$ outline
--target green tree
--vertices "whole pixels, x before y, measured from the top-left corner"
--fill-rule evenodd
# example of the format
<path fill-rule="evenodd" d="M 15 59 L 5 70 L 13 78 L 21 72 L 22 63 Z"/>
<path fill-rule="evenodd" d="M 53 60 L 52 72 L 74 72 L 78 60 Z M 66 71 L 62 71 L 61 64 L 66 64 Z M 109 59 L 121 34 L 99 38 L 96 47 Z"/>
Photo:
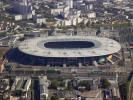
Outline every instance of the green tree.
<path fill-rule="evenodd" d="M 104 90 L 105 89 L 109 88 L 111 84 L 110 83 L 107 79 L 101 79 L 101 86 Z"/>
<path fill-rule="evenodd" d="M 71 98 L 67 98 L 64 100 L 71 100 Z"/>
<path fill-rule="evenodd" d="M 65 87 L 65 82 L 61 81 L 59 82 L 59 86 L 64 87 Z"/>
<path fill-rule="evenodd" d="M 127 97 L 128 93 L 129 89 L 128 91 L 129 86 L 129 82 L 127 80 L 125 83 L 119 86 L 120 90 L 120 92 L 122 100 L 127 100 L 128 96 Z"/>
<path fill-rule="evenodd" d="M 46 72 L 50 74 L 51 73 L 52 74 L 54 73 L 57 74 L 55 73 L 60 74 L 60 71 L 58 70 L 47 70 Z"/>
<path fill-rule="evenodd" d="M 72 84 L 73 83 L 69 82 L 68 83 L 67 89 L 70 90 L 74 89 L 73 88 Z"/>
<path fill-rule="evenodd" d="M 57 96 L 52 96 L 50 100 L 59 100 L 59 97 Z"/>
<path fill-rule="evenodd" d="M 56 80 L 55 80 L 51 81 L 51 83 L 50 88 L 54 89 L 58 89 L 57 88 L 59 84 L 60 83 Z"/>

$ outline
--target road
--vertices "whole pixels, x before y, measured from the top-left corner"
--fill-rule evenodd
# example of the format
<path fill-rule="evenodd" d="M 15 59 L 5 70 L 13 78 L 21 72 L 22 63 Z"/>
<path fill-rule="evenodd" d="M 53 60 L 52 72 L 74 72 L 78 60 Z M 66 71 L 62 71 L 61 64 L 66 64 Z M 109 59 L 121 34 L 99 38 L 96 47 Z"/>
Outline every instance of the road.
<path fill-rule="evenodd" d="M 128 100 L 133 100 L 133 76 L 129 85 L 128 94 Z"/>

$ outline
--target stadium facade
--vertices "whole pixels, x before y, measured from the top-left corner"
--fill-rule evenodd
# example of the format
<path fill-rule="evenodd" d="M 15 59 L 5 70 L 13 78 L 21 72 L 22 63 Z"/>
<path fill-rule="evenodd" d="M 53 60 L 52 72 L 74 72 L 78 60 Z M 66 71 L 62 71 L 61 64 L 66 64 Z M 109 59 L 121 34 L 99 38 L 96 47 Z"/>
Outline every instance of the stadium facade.
<path fill-rule="evenodd" d="M 106 60 L 109 56 L 120 51 L 121 47 L 119 43 L 114 40 L 107 38 L 92 36 L 51 36 L 47 37 L 38 37 L 26 40 L 21 43 L 20 44 L 16 49 L 12 50 L 8 53 L 7 52 L 7 57 L 9 61 L 15 62 L 26 65 L 46 66 L 70 66 L 77 66 L 82 64 L 83 65 L 89 65 L 93 64 L 94 60 L 96 62 L 98 62 L 102 59 Z"/>

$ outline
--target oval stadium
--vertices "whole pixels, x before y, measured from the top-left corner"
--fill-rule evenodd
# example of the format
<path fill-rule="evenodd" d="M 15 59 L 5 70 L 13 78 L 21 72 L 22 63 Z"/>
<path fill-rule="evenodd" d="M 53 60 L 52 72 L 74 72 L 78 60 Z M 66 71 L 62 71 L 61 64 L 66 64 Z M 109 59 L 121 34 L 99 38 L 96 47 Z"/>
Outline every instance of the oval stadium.
<path fill-rule="evenodd" d="M 98 63 L 101 59 L 105 59 L 103 60 L 106 61 L 108 57 L 120 51 L 121 47 L 119 43 L 117 41 L 107 38 L 100 37 L 94 36 L 49 36 L 47 37 L 38 37 L 26 40 L 20 43 L 18 47 L 14 49 L 9 51 L 6 56 L 9 62 L 14 62 L 25 65 L 47 66 L 71 66 L 88 65 L 92 65 L 94 61 Z"/>

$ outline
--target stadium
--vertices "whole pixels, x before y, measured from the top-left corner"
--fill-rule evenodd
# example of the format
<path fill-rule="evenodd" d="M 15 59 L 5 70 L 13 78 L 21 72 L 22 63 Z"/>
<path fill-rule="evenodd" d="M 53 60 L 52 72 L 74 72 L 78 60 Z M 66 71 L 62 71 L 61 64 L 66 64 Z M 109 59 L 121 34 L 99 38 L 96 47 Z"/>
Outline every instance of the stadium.
<path fill-rule="evenodd" d="M 105 62 L 111 56 L 116 53 L 120 51 L 121 47 L 119 43 L 117 41 L 107 38 L 100 37 L 94 36 L 50 36 L 46 37 L 38 37 L 30 39 L 24 40 L 24 41 L 20 43 L 18 47 L 9 51 L 6 56 L 9 62 L 14 62 L 25 65 L 45 66 L 67 66 L 92 65 L 95 61 L 95 63 L 99 63 L 101 60 L 101 59 Z"/>

